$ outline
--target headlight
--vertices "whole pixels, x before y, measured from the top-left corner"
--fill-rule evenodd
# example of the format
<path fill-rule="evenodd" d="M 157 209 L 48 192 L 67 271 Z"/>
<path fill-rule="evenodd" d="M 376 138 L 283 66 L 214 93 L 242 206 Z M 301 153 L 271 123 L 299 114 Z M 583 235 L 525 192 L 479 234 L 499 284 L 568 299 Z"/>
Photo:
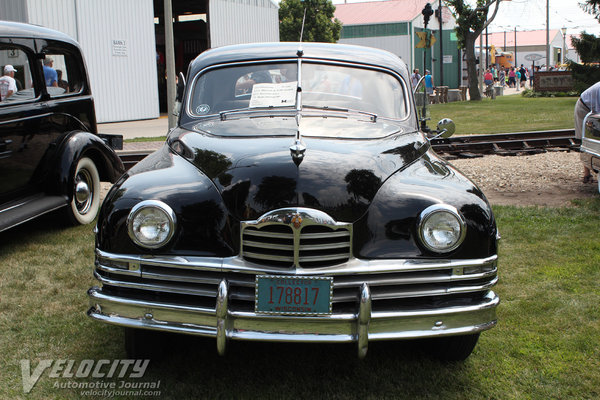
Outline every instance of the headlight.
<path fill-rule="evenodd" d="M 160 201 L 151 200 L 147 201 L 143 201 L 134 206 L 129 214 L 127 223 L 129 236 L 136 244 L 143 247 L 155 249 L 165 245 L 172 237 L 174 233 L 176 218 L 174 213 L 168 205 Z"/>
<path fill-rule="evenodd" d="M 439 253 L 444 253 L 452 251 L 459 247 L 466 235 L 466 224 L 464 219 L 456 208 L 448 205 L 436 204 L 427 208 L 420 214 L 418 224 L 418 230 L 421 243 L 429 250 Z"/>

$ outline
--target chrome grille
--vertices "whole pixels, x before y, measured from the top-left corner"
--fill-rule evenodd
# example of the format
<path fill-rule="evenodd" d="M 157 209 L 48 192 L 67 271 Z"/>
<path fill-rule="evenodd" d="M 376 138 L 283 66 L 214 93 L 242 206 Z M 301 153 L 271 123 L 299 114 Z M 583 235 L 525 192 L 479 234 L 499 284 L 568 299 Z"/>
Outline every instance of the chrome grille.
<path fill-rule="evenodd" d="M 247 226 L 242 233 L 242 255 L 245 260 L 258 264 L 286 268 L 297 266 L 304 268 L 314 268 L 334 265 L 348 261 L 350 257 L 351 243 L 351 234 L 347 228 L 335 228 L 319 225 L 309 225 L 304 227 L 297 233 L 289 226 L 278 224 L 270 224 L 261 227 Z"/>
<path fill-rule="evenodd" d="M 241 243 L 240 256 L 246 261 L 261 265 L 285 269 L 295 268 L 314 268 L 332 266 L 346 262 L 351 258 L 352 238 L 352 224 L 338 222 L 322 211 L 306 208 L 299 207 L 279 209 L 265 214 L 255 221 L 245 221 L 241 223 Z"/>

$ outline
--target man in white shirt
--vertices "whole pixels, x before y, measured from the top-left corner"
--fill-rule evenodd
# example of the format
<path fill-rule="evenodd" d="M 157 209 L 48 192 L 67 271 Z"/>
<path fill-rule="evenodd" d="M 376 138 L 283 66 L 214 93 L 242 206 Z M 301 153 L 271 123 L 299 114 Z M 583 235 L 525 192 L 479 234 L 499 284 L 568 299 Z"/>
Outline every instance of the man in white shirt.
<path fill-rule="evenodd" d="M 413 88 L 416 87 L 420 79 L 421 79 L 421 75 L 419 73 L 419 69 L 415 69 L 414 68 L 413 73 L 411 76 L 411 81 Z"/>
<path fill-rule="evenodd" d="M 4 68 L 4 76 L 0 77 L 0 100 L 4 100 L 12 95 L 17 92 L 16 82 L 14 78 L 14 73 L 18 71 L 11 65 L 7 64 Z"/>
<path fill-rule="evenodd" d="M 575 126 L 575 134 L 577 138 L 582 138 L 583 134 L 583 121 L 586 115 L 591 112 L 596 113 L 600 112 L 600 82 L 598 82 L 585 90 L 581 95 L 575 106 L 574 114 Z M 584 183 L 588 183 L 592 181 L 591 170 L 586 166 L 584 166 L 583 181 Z"/>

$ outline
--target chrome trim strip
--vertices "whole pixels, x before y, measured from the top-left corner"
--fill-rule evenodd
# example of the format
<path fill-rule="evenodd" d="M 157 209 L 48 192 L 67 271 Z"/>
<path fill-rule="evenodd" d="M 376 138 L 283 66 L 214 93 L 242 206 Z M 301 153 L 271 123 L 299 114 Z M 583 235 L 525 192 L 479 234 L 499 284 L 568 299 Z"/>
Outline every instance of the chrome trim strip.
<path fill-rule="evenodd" d="M 215 290 L 191 288 L 183 288 L 179 286 L 168 284 L 163 284 L 159 285 L 146 283 L 136 283 L 113 280 L 102 276 L 96 271 L 94 271 L 94 277 L 104 285 L 127 288 L 145 290 L 180 294 L 201 296 L 210 297 L 215 297 L 217 293 Z"/>
<path fill-rule="evenodd" d="M 269 267 L 249 262 L 236 256 L 223 258 L 211 257 L 197 257 L 137 255 L 125 255 L 111 253 L 96 249 L 96 256 L 116 261 L 141 264 L 203 271 L 224 272 L 233 272 L 243 274 L 287 274 L 316 276 L 323 275 L 327 276 L 372 274 L 385 273 L 418 272 L 434 270 L 470 267 L 495 267 L 498 256 L 494 255 L 486 258 L 476 259 L 462 259 L 458 260 L 430 259 L 423 260 L 417 259 L 395 259 L 367 260 L 352 258 L 346 262 L 329 267 L 313 268 L 306 269 L 299 267 L 287 270 Z"/>
<path fill-rule="evenodd" d="M 377 277 L 367 278 L 366 279 L 362 276 L 350 276 L 342 281 L 337 281 L 334 286 L 335 288 L 356 287 L 360 285 L 360 283 L 364 282 L 372 286 L 412 285 L 417 284 L 440 283 L 458 282 L 468 280 L 475 280 L 489 278 L 497 275 L 497 267 L 492 270 L 481 274 L 458 275 L 436 276 L 414 277 L 405 277 L 391 278 L 382 274 L 378 280 Z"/>
<path fill-rule="evenodd" d="M 104 266 L 100 260 L 99 262 L 95 264 L 97 269 L 108 273 L 124 275 L 131 276 L 141 277 L 141 270 L 137 270 L 135 271 L 118 268 L 110 267 L 105 265 Z"/>

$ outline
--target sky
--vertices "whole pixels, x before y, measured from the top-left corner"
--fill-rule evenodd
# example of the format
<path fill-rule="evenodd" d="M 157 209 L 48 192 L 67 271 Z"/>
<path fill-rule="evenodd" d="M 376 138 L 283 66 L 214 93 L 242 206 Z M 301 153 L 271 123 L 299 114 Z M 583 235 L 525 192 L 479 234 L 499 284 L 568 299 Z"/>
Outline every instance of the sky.
<path fill-rule="evenodd" d="M 548 0 L 513 0 L 509 1 L 501 1 L 498 13 L 489 28 L 490 32 L 494 32 L 508 30 L 514 30 L 515 27 L 521 31 L 525 30 L 546 29 L 546 5 Z M 550 29 L 559 29 L 565 27 L 567 28 L 567 34 L 577 34 L 584 30 L 589 33 L 600 35 L 600 23 L 584 11 L 578 4 L 583 2 L 583 0 L 549 0 L 550 8 Z M 434 9 L 437 8 L 438 0 L 432 0 L 431 2 Z M 348 3 L 362 2 L 370 0 L 347 0 Z M 343 4 L 345 0 L 333 0 L 333 4 Z"/>

